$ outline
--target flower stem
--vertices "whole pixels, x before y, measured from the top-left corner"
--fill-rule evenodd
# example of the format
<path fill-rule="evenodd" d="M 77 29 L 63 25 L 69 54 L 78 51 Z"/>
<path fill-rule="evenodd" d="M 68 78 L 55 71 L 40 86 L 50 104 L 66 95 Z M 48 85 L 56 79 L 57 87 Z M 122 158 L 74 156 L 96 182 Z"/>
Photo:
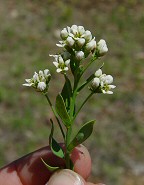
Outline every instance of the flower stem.
<path fill-rule="evenodd" d="M 84 101 L 81 105 L 78 110 L 74 116 L 73 121 L 74 121 L 76 117 L 82 108 L 85 104 L 90 98 L 93 94 L 93 92 L 91 92 Z"/>
<path fill-rule="evenodd" d="M 64 141 L 65 139 L 65 135 L 63 129 L 59 120 L 56 112 L 47 94 L 46 92 L 45 96 L 50 106 L 53 113 L 54 114 L 60 129 L 63 136 Z"/>

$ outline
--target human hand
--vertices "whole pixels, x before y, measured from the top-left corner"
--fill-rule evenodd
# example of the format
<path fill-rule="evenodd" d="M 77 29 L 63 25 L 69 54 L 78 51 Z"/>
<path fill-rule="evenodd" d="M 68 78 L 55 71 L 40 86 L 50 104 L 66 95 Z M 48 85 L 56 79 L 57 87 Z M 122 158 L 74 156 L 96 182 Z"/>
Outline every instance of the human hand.
<path fill-rule="evenodd" d="M 82 145 L 80 145 L 74 149 L 72 153 L 71 158 L 74 164 L 74 172 L 70 170 L 66 169 L 57 171 L 52 176 L 52 173 L 48 171 L 48 170 L 42 162 L 41 159 L 42 158 L 49 164 L 53 166 L 64 166 L 64 162 L 63 160 L 56 157 L 52 154 L 49 147 L 45 147 L 23 157 L 0 169 L 0 185 L 76 185 L 74 184 L 81 185 L 103 185 L 101 184 L 95 184 L 88 182 L 86 182 L 86 180 L 89 176 L 91 171 L 91 159 L 88 150 Z"/>

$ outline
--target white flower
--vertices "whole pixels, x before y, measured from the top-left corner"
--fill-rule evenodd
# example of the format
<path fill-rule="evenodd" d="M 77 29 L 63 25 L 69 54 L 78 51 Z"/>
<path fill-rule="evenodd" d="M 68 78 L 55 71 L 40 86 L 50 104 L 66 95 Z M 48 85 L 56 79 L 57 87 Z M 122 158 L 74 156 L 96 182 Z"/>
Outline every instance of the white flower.
<path fill-rule="evenodd" d="M 108 51 L 108 50 L 105 40 L 101 39 L 97 44 L 97 47 L 98 55 L 101 56 L 105 55 Z"/>
<path fill-rule="evenodd" d="M 47 91 L 49 83 L 51 76 L 51 75 L 48 69 L 43 70 L 45 71 L 40 70 L 38 73 L 36 71 L 31 79 L 25 79 L 25 81 L 28 82 L 22 85 L 29 87 L 32 87 L 40 91 L 45 92 Z"/>
<path fill-rule="evenodd" d="M 51 72 L 47 69 L 44 70 L 44 75 L 46 79 L 47 77 L 51 76 L 50 73 Z"/>
<path fill-rule="evenodd" d="M 46 83 L 44 82 L 39 82 L 37 87 L 40 91 L 44 91 L 46 88 Z"/>
<path fill-rule="evenodd" d="M 80 61 L 84 58 L 84 52 L 83 51 L 80 51 L 76 52 L 76 58 L 79 62 Z"/>
<path fill-rule="evenodd" d="M 55 59 L 53 63 L 57 69 L 56 71 L 59 73 L 61 72 L 62 73 L 66 73 L 64 72 L 68 71 L 68 66 L 70 62 L 70 59 L 66 60 L 64 60 L 64 58 L 60 55 L 50 55 L 53 56 Z"/>
<path fill-rule="evenodd" d="M 93 39 L 89 42 L 86 44 L 86 49 L 87 51 L 91 51 L 95 49 L 96 47 L 96 43 L 95 38 Z"/>
<path fill-rule="evenodd" d="M 75 42 L 72 37 L 68 37 L 66 40 L 67 45 L 70 47 L 72 47 L 73 46 Z"/>
<path fill-rule="evenodd" d="M 99 69 L 95 72 L 95 76 L 97 77 L 100 77 L 102 75 L 102 71 L 103 70 Z"/>
<path fill-rule="evenodd" d="M 114 93 L 110 90 L 113 89 L 117 86 L 114 85 L 111 85 L 111 84 L 113 81 L 113 77 L 110 75 L 102 74 L 102 71 L 103 70 L 99 69 L 95 72 L 95 76 L 96 76 L 92 81 L 90 88 L 91 91 L 95 93 L 101 93 L 108 94 L 112 94 Z"/>
<path fill-rule="evenodd" d="M 35 82 L 39 81 L 39 77 L 37 73 L 35 72 L 33 76 L 33 81 Z"/>
<path fill-rule="evenodd" d="M 83 38 L 79 38 L 77 41 L 78 46 L 81 48 L 85 43 L 85 39 Z"/>
<path fill-rule="evenodd" d="M 110 91 L 110 90 L 115 88 L 117 86 L 113 85 L 107 85 L 107 87 L 101 89 L 102 91 L 102 93 L 107 94 L 113 94 L 113 91 Z"/>
<path fill-rule="evenodd" d="M 66 43 L 65 45 L 65 42 L 61 41 L 59 41 L 59 44 L 55 44 L 59 47 L 65 47 Z"/>
<path fill-rule="evenodd" d="M 69 34 L 66 28 L 65 28 L 61 31 L 60 35 L 62 39 L 63 39 L 67 38 Z"/>

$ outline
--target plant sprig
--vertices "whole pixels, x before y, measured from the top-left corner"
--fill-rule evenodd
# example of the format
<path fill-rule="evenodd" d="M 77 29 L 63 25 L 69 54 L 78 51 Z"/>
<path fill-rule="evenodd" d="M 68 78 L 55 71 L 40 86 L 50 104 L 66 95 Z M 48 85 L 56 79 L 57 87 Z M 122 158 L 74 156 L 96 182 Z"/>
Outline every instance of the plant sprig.
<path fill-rule="evenodd" d="M 51 125 L 51 132 L 49 138 L 49 144 L 54 155 L 65 160 L 65 164 L 67 169 L 74 169 L 70 157 L 72 150 L 77 146 L 85 141 L 92 133 L 95 120 L 89 121 L 87 123 L 81 124 L 81 127 L 77 133 L 76 133 L 74 138 L 71 138 L 73 125 L 75 124 L 76 118 L 83 107 L 90 98 L 97 93 L 112 94 L 114 93 L 110 90 L 116 88 L 113 84 L 112 86 L 113 78 L 111 75 L 107 75 L 102 73 L 102 69 L 103 65 L 92 74 L 86 79 L 82 79 L 83 75 L 93 63 L 107 53 L 108 49 L 105 40 L 101 39 L 97 44 L 94 36 L 93 37 L 90 31 L 85 29 L 83 26 L 72 25 L 71 27 L 66 27 L 60 32 L 61 40 L 57 46 L 62 48 L 62 50 L 59 54 L 51 55 L 54 59 L 53 63 L 56 68 L 56 72 L 64 76 L 65 81 L 61 92 L 57 95 L 55 105 L 53 105 L 48 94 L 49 84 L 51 78 L 51 74 L 47 68 L 43 71 L 35 72 L 32 78 L 26 80 L 25 86 L 32 87 L 43 94 L 47 98 L 48 103 L 51 108 L 61 132 L 65 146 L 63 149 L 58 142 L 54 138 L 54 124 L 52 119 L 50 119 Z M 83 101 L 79 107 L 77 107 L 77 98 L 81 91 L 85 89 L 87 85 L 90 92 L 86 98 Z M 51 167 L 48 163 L 47 165 L 43 159 L 42 160 L 49 170 L 52 171 L 59 169 L 59 167 Z M 68 77 L 67 72 L 71 70 L 72 78 Z M 89 57 L 90 61 L 86 64 L 84 60 Z"/>

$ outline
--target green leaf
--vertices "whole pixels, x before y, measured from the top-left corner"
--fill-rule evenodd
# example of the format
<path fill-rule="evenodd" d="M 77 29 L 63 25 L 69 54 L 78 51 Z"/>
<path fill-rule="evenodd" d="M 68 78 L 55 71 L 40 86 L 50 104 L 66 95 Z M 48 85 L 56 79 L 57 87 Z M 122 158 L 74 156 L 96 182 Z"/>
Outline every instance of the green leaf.
<path fill-rule="evenodd" d="M 59 93 L 56 99 L 56 110 L 58 114 L 67 128 L 70 126 L 71 122 L 68 112 L 67 112 L 65 104 L 63 98 Z"/>
<path fill-rule="evenodd" d="M 48 170 L 52 172 L 58 170 L 60 168 L 58 167 L 53 167 L 49 165 L 41 158 L 41 159 L 44 164 L 48 169 Z"/>
<path fill-rule="evenodd" d="M 52 119 L 50 119 L 52 125 L 51 130 L 51 132 L 49 138 L 49 144 L 51 148 L 52 153 L 56 156 L 62 158 L 64 158 L 64 153 L 61 147 L 53 137 L 54 129 L 54 125 Z"/>
<path fill-rule="evenodd" d="M 57 157 L 64 158 L 64 153 L 61 147 L 53 137 L 52 136 L 51 145 L 50 146 L 53 153 L 53 154 L 57 156 Z"/>
<path fill-rule="evenodd" d="M 84 124 L 78 132 L 75 137 L 71 142 L 68 147 L 68 149 L 70 152 L 78 145 L 84 142 L 91 134 L 93 130 L 93 126 L 95 122 L 95 120 L 91 120 L 93 121 L 90 121 Z"/>
<path fill-rule="evenodd" d="M 66 106 L 67 111 L 69 111 L 70 107 L 70 99 L 72 95 L 72 89 L 70 80 L 66 77 L 68 76 L 65 76 L 65 83 L 61 93 L 61 97 L 62 96 Z"/>

